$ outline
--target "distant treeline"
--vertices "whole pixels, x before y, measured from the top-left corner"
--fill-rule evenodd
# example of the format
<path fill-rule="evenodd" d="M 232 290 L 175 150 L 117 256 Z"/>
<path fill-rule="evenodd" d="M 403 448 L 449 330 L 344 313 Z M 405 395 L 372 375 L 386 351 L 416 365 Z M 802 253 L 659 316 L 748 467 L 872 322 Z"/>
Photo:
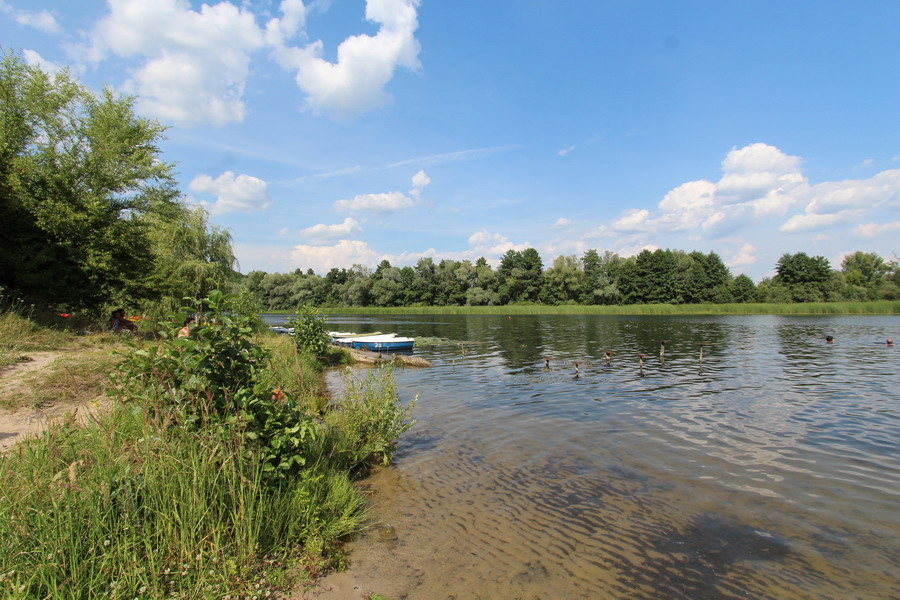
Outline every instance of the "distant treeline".
<path fill-rule="evenodd" d="M 415 266 L 395 267 L 384 259 L 374 271 L 361 265 L 331 270 L 323 276 L 299 269 L 291 273 L 249 272 L 242 284 L 245 290 L 258 298 L 266 310 L 291 309 L 303 304 L 325 307 L 494 306 L 514 304 L 581 305 L 677 304 L 766 302 L 771 303 L 900 300 L 900 265 L 897 260 L 886 261 L 875 253 L 859 252 L 846 256 L 839 270 L 833 269 L 826 258 L 802 253 L 784 254 L 775 266 L 776 275 L 757 284 L 746 275 L 734 276 L 716 253 L 660 249 L 625 258 L 610 252 L 586 251 L 582 257 L 571 255 L 558 256 L 547 269 L 535 248 L 509 251 L 503 257 L 498 268 L 492 268 L 483 257 L 474 262 L 445 259 L 436 264 L 431 258 L 421 258 Z"/>

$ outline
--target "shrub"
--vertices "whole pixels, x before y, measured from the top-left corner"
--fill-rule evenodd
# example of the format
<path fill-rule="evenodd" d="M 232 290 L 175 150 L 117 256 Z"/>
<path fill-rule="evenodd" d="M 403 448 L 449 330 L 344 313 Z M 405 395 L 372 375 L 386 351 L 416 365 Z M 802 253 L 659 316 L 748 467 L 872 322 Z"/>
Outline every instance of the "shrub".
<path fill-rule="evenodd" d="M 297 315 L 287 322 L 287 326 L 294 328 L 294 337 L 297 347 L 316 356 L 323 356 L 327 353 L 330 339 L 327 328 L 325 317 L 319 314 L 314 307 L 307 305 L 299 306 Z"/>

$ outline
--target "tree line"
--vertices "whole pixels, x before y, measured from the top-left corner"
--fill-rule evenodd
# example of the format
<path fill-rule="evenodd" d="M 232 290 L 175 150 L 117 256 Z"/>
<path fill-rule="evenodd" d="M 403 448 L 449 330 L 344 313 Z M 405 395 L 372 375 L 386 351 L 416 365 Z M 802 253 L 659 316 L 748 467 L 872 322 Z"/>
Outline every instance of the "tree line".
<path fill-rule="evenodd" d="M 157 122 L 135 116 L 132 97 L 119 97 L 107 88 L 97 95 L 79 84 L 65 71 L 52 75 L 25 64 L 18 55 L 7 51 L 0 59 L 0 212 L 3 216 L 4 235 L 0 236 L 0 296 L 34 304 L 41 308 L 99 311 L 113 304 L 146 307 L 153 304 L 163 308 L 179 305 L 184 296 L 199 297 L 238 279 L 229 233 L 208 223 L 205 209 L 185 203 L 175 184 L 172 165 L 162 160 L 159 145 L 165 129 Z"/>
<path fill-rule="evenodd" d="M 775 266 L 776 275 L 757 284 L 745 274 L 734 276 L 718 254 L 665 249 L 645 250 L 635 256 L 622 257 L 614 253 L 590 249 L 579 258 L 575 255 L 557 256 L 547 269 L 536 249 L 508 250 L 495 270 L 483 257 L 474 262 L 446 259 L 436 263 L 431 257 L 421 258 L 414 266 L 394 267 L 385 259 L 373 270 L 359 264 L 348 268 L 333 268 L 322 277 L 310 269 L 284 273 L 249 272 L 240 286 L 258 299 L 263 307 L 270 310 L 290 309 L 299 305 L 377 307 L 533 304 L 558 305 L 564 304 L 605 305 L 666 303 L 671 304 L 771 302 L 785 303 L 900 299 L 900 267 L 897 260 L 886 261 L 877 254 L 858 251 L 845 257 L 840 269 L 833 269 L 827 259 L 801 252 L 783 255 Z"/>

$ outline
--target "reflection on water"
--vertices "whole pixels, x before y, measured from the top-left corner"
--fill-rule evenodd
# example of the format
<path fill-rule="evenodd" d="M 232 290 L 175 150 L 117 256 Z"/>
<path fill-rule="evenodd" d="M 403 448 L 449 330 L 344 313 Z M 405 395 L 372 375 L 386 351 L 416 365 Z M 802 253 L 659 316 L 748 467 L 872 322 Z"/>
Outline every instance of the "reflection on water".
<path fill-rule="evenodd" d="M 380 594 L 417 599 L 456 598 L 900 598 L 900 516 L 900 424 L 897 387 L 900 382 L 900 350 L 878 343 L 900 334 L 896 317 L 513 317 L 406 317 L 330 319 L 340 329 L 378 329 L 416 337 L 445 338 L 447 343 L 416 349 L 433 367 L 397 371 L 398 390 L 405 399 L 418 394 L 417 424 L 401 441 L 396 466 L 367 480 L 380 524 L 354 546 L 352 573 L 377 580 Z M 835 335 L 835 345 L 824 344 L 825 335 Z M 661 359 L 660 340 L 670 340 Z M 616 351 L 608 365 L 604 351 Z"/>

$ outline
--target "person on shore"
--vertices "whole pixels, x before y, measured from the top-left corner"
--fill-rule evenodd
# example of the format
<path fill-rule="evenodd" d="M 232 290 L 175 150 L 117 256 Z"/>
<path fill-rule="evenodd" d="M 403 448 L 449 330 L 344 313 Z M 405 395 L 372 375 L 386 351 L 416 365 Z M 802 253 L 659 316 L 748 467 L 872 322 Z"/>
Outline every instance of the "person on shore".
<path fill-rule="evenodd" d="M 119 334 L 123 329 L 136 334 L 137 328 L 134 322 L 126 318 L 124 309 L 120 308 L 112 311 L 108 324 L 109 329 Z"/>
<path fill-rule="evenodd" d="M 178 331 L 177 337 L 188 337 L 190 334 L 190 325 L 196 322 L 196 316 L 188 316 L 185 320 L 182 328 Z"/>

